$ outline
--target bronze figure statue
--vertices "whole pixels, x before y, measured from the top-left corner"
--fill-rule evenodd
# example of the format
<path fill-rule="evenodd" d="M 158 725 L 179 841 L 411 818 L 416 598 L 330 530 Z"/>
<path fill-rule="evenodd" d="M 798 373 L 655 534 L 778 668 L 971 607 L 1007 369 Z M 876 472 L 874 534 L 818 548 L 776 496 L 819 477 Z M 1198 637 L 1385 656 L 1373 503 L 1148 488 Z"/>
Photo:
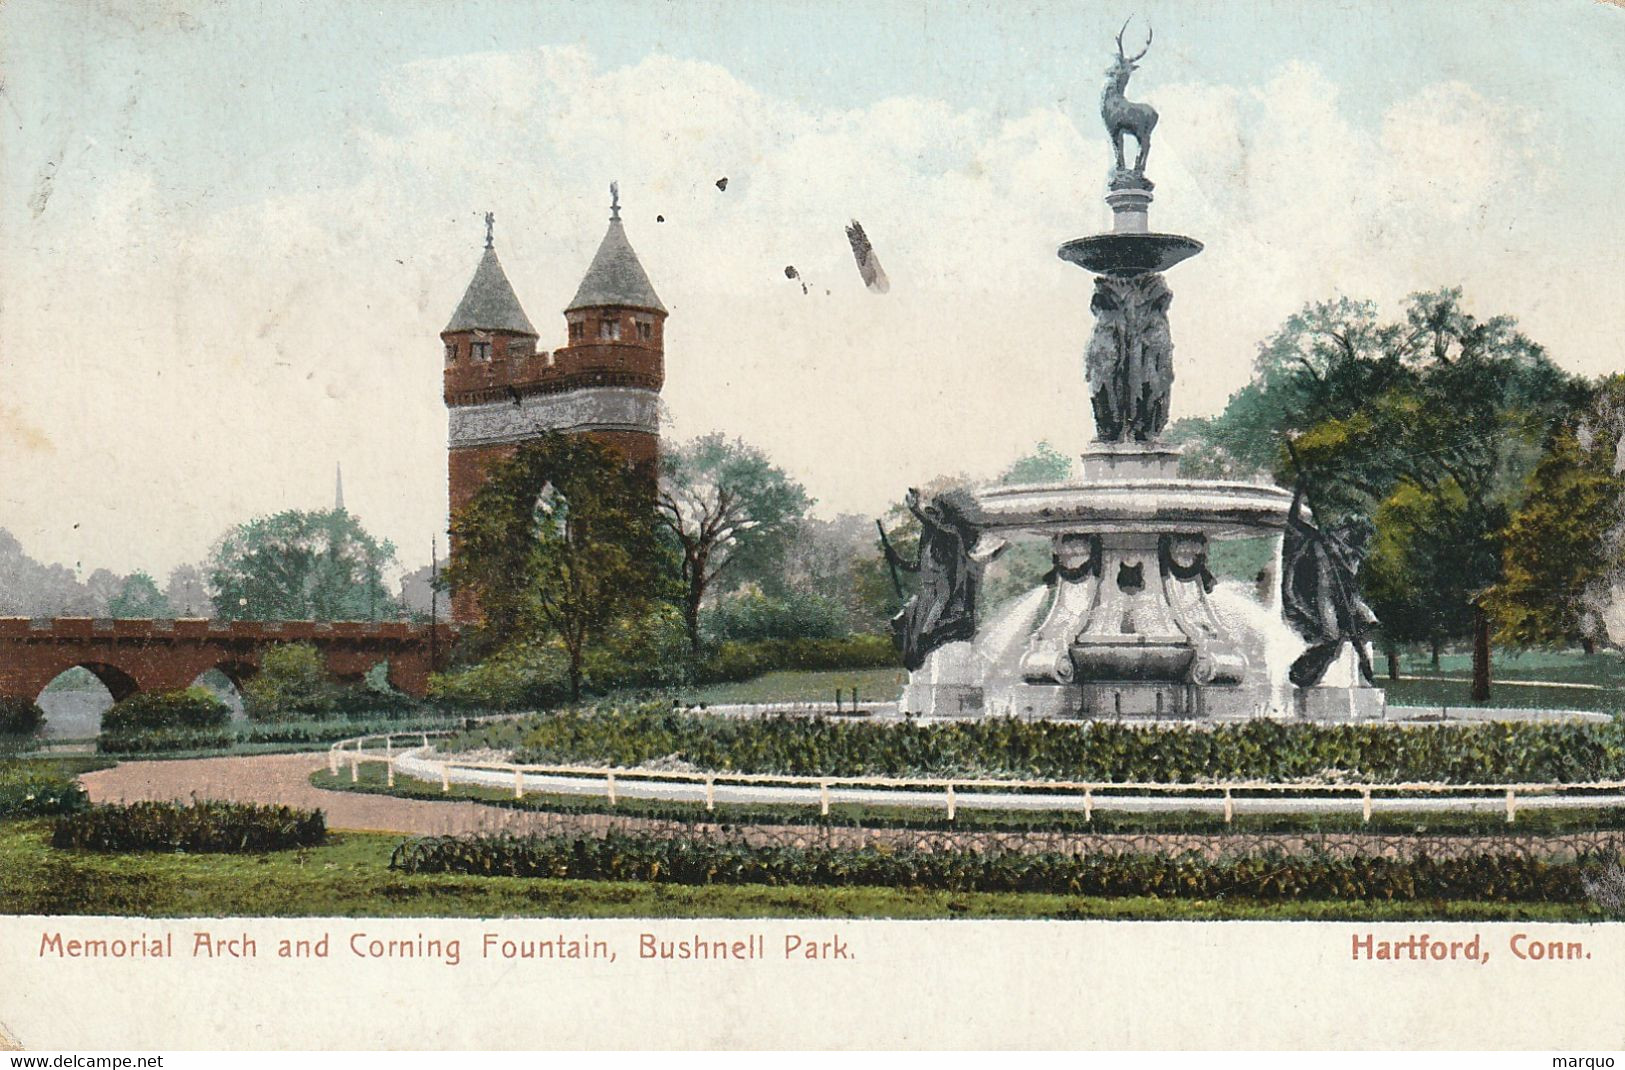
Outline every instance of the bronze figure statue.
<path fill-rule="evenodd" d="M 910 563 L 895 551 L 881 529 L 882 546 L 890 568 L 899 569 L 920 574 L 920 587 L 890 622 L 906 668 L 912 671 L 921 667 L 929 653 L 948 643 L 972 639 L 976 630 L 975 608 L 983 567 L 1003 546 L 985 554 L 977 549 L 979 534 L 967 515 L 973 503 L 966 491 L 947 491 L 922 504 L 917 490 L 910 487 L 905 500 L 908 508 L 922 525 L 917 559 Z"/>
<path fill-rule="evenodd" d="M 1353 645 L 1361 674 L 1369 685 L 1374 677 L 1365 637 L 1377 619 L 1359 595 L 1357 574 L 1372 529 L 1364 517 L 1353 517 L 1327 530 L 1322 531 L 1301 517 L 1305 485 L 1300 477 L 1289 512 L 1283 543 L 1282 576 L 1282 602 L 1286 619 L 1310 646 L 1289 668 L 1289 680 L 1300 688 L 1318 685 L 1346 642 Z"/>
<path fill-rule="evenodd" d="M 1161 274 L 1146 274 L 1125 278 L 1098 275 L 1091 307 L 1097 321 L 1086 352 L 1085 363 L 1098 438 L 1104 442 L 1149 441 L 1161 432 L 1167 423 L 1173 379 L 1172 342 L 1166 313 L 1173 297 Z"/>
<path fill-rule="evenodd" d="M 1150 147 L 1152 133 L 1158 121 L 1158 112 L 1150 104 L 1128 101 L 1124 95 L 1129 78 L 1137 68 L 1137 62 L 1148 52 L 1154 32 L 1148 27 L 1146 47 L 1132 58 L 1126 56 L 1123 47 L 1123 34 L 1129 25 L 1126 21 L 1116 37 L 1117 58 L 1106 73 L 1108 78 L 1102 93 L 1101 114 L 1115 151 L 1116 169 L 1113 186 L 1120 180 L 1129 179 L 1128 184 L 1150 187 L 1144 180 L 1144 171 Z M 1125 165 L 1123 137 L 1130 133 L 1138 144 L 1138 154 L 1131 172 Z"/>

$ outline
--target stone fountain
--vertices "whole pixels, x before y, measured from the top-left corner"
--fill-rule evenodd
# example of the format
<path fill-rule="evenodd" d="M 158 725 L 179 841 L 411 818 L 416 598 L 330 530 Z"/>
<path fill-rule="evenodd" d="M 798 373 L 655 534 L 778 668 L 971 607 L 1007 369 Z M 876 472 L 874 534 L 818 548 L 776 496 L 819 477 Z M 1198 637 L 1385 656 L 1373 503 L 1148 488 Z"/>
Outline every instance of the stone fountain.
<path fill-rule="evenodd" d="M 1311 525 L 1294 494 L 1272 485 L 1179 477 L 1179 450 L 1162 441 L 1174 376 L 1168 312 L 1172 296 L 1163 272 L 1203 251 L 1198 240 L 1149 228 L 1153 186 L 1143 172 L 1158 114 L 1148 105 L 1124 100 L 1123 90 L 1140 57 L 1125 57 L 1120 33 L 1101 108 L 1117 156 L 1105 198 L 1113 213 L 1113 231 L 1065 242 L 1057 255 L 1092 273 L 1094 329 L 1084 359 L 1097 437 L 1082 458 L 1081 479 L 1063 484 L 1002 486 L 951 492 L 925 502 L 911 490 L 908 505 L 923 526 L 919 559 L 909 563 L 886 547 L 893 565 L 921 573 L 921 589 L 894 622 L 911 676 L 899 703 L 904 715 L 1066 718 L 1240 718 L 1262 716 L 1357 720 L 1383 716 L 1384 693 L 1370 686 L 1364 631 L 1373 621 L 1353 586 L 1359 547 Z M 1044 585 L 981 626 L 975 599 L 983 567 L 1021 534 L 1048 537 L 1054 563 Z M 1274 559 L 1261 601 L 1218 587 L 1207 563 L 1215 540 L 1274 537 Z M 1140 149 L 1134 167 L 1124 166 L 1123 134 L 1134 135 Z"/>

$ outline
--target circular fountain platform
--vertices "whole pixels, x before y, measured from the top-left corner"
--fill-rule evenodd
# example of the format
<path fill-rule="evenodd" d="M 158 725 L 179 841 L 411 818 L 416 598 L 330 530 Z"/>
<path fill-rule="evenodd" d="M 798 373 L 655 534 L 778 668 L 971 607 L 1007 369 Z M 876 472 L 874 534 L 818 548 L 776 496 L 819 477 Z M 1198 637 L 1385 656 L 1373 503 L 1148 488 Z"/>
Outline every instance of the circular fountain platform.
<path fill-rule="evenodd" d="M 1204 247 L 1200 241 L 1180 235 L 1153 233 L 1109 233 L 1075 239 L 1060 246 L 1057 254 L 1061 259 L 1077 264 L 1094 273 L 1117 277 L 1129 277 L 1166 270 L 1202 251 Z"/>
<path fill-rule="evenodd" d="M 990 531 L 1024 530 L 1042 534 L 1159 532 L 1201 534 L 1216 539 L 1250 538 L 1284 529 L 1292 495 L 1279 488 L 1250 483 L 1170 478 L 1143 478 L 1060 484 L 1018 485 L 986 488 L 976 492 L 977 524 Z"/>

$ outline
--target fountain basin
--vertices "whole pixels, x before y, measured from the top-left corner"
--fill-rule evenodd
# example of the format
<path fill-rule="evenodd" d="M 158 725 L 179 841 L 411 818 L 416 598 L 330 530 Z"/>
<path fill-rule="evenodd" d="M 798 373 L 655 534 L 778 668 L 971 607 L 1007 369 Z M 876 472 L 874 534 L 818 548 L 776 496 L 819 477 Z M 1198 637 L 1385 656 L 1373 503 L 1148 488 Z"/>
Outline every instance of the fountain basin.
<path fill-rule="evenodd" d="M 1060 246 L 1057 253 L 1061 259 L 1077 264 L 1094 273 L 1117 277 L 1129 277 L 1166 270 L 1202 251 L 1204 247 L 1200 241 L 1180 235 L 1153 233 L 1109 233 L 1075 239 Z"/>
<path fill-rule="evenodd" d="M 1092 534 L 1154 532 L 1201 534 L 1216 539 L 1241 538 L 1281 531 L 1285 526 L 1292 495 L 1281 488 L 1241 482 L 1176 479 L 1126 479 L 1062 484 L 1015 485 L 986 488 L 976 492 L 977 524 L 990 531 L 1028 531 L 1040 534 L 1079 532 Z"/>

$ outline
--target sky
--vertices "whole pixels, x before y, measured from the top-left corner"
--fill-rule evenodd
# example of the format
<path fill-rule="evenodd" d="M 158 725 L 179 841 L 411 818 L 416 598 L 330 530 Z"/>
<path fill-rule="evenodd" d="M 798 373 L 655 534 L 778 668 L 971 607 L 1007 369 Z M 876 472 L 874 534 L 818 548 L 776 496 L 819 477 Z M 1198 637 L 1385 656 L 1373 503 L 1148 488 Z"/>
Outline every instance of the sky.
<path fill-rule="evenodd" d="M 1151 227 L 1201 239 L 1206 252 L 1173 270 L 1174 417 L 1213 413 L 1246 381 L 1258 343 L 1303 304 L 1346 293 L 1393 313 L 1408 292 L 1458 285 L 1480 315 L 1509 313 L 1567 369 L 1590 376 L 1622 369 L 1624 216 L 1613 211 L 1625 158 L 1625 10 L 1588 0 L 1459 3 L 1367 2 L 787 2 L 235 2 L 7 0 L 0 12 L 0 520 L 35 558 L 126 572 L 200 561 L 227 527 L 257 514 L 331 504 L 335 464 L 343 464 L 346 504 L 413 569 L 445 535 L 445 428 L 439 336 L 479 260 L 485 211 L 495 212 L 497 249 L 545 349 L 563 344 L 563 311 L 605 230 L 609 181 L 619 181 L 627 232 L 668 310 L 664 434 L 673 441 L 719 429 L 761 448 L 807 487 L 821 514 L 881 512 L 908 487 L 947 473 L 986 479 L 1043 440 L 1074 454 L 1093 436 L 1081 359 L 1090 328 L 1088 276 L 1054 256 L 1061 242 L 1109 228 L 1098 95 L 1120 25 L 1136 49 L 1148 22 L 1156 35 L 1127 93 L 1161 112 L 1147 171 L 1157 185 Z M 860 219 L 892 284 L 884 296 L 863 289 L 843 228 Z"/>

